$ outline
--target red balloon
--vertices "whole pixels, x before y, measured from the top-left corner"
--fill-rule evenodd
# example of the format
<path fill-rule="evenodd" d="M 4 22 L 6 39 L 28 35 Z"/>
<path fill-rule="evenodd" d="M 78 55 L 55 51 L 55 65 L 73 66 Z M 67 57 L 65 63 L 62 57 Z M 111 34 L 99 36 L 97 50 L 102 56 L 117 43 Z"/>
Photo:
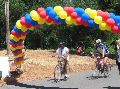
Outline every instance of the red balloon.
<path fill-rule="evenodd" d="M 119 29 L 117 25 L 114 25 L 111 30 L 113 33 L 120 33 Z"/>
<path fill-rule="evenodd" d="M 44 10 L 39 13 L 39 14 L 41 18 L 46 18 L 47 14 L 45 10 Z"/>
<path fill-rule="evenodd" d="M 98 17 L 99 16 L 103 16 L 103 11 L 99 10 L 97 12 Z"/>
<path fill-rule="evenodd" d="M 83 20 L 82 19 L 82 23 L 84 26 L 88 26 L 88 22 Z"/>
<path fill-rule="evenodd" d="M 15 53 L 13 53 L 15 57 L 16 56 L 20 54 L 22 54 L 22 51 L 21 50 Z"/>
<path fill-rule="evenodd" d="M 110 16 L 111 15 L 107 12 L 103 12 L 102 15 L 103 20 L 106 21 Z"/>
<path fill-rule="evenodd" d="M 46 20 L 49 24 L 50 23 L 55 20 L 53 19 L 48 16 L 47 15 Z"/>
<path fill-rule="evenodd" d="M 80 25 L 82 24 L 82 20 L 79 16 L 76 20 L 76 22 L 79 26 Z"/>
<path fill-rule="evenodd" d="M 20 23 L 23 25 L 25 25 L 26 21 L 25 22 L 25 17 L 21 17 L 20 19 Z"/>
<path fill-rule="evenodd" d="M 64 9 L 68 14 L 69 16 L 73 11 L 74 13 L 74 8 L 72 7 L 65 7 Z"/>
<path fill-rule="evenodd" d="M 41 7 L 37 9 L 37 13 L 39 14 L 40 12 L 44 10 L 45 9 Z"/>
<path fill-rule="evenodd" d="M 11 34 L 17 37 L 18 38 L 22 35 L 18 33 L 13 30 L 12 29 Z"/>
<path fill-rule="evenodd" d="M 25 17 L 21 17 L 20 22 L 21 24 L 28 28 L 32 27 L 31 26 L 31 24 L 27 23 L 25 19 Z"/>
<path fill-rule="evenodd" d="M 76 12 L 72 12 L 74 13 L 71 13 L 71 17 L 74 19 L 76 19 L 78 16 Z"/>
<path fill-rule="evenodd" d="M 108 18 L 106 22 L 109 26 L 111 26 L 115 25 L 115 23 L 114 19 L 110 18 Z"/>

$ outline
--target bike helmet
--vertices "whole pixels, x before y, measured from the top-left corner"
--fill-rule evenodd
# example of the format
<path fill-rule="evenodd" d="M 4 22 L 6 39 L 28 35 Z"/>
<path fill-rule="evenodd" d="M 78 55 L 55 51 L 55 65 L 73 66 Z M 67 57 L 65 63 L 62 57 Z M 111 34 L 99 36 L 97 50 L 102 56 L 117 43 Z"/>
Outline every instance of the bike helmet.
<path fill-rule="evenodd" d="M 96 42 L 97 43 L 101 43 L 101 39 L 97 39 Z"/>

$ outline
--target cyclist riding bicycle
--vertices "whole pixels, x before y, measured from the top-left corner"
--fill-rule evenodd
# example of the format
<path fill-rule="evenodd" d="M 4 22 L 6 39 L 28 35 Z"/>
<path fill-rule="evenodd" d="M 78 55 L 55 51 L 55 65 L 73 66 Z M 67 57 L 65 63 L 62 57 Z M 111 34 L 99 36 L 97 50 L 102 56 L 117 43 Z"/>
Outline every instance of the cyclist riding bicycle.
<path fill-rule="evenodd" d="M 107 59 L 108 61 L 109 53 L 109 52 L 106 46 L 106 45 L 101 42 L 101 39 L 97 39 L 99 40 L 96 40 L 95 51 L 95 55 L 96 57 L 96 53 L 98 50 L 99 54 L 101 54 L 102 57 L 101 57 L 103 65 L 106 65 Z"/>
<path fill-rule="evenodd" d="M 59 45 L 58 50 L 57 48 L 56 53 L 58 57 L 58 62 L 63 60 L 60 59 L 62 58 L 63 59 L 65 65 L 64 66 L 65 73 L 65 77 L 66 79 L 68 77 L 67 72 L 67 65 L 69 58 L 69 50 L 66 46 L 65 48 L 65 43 L 64 42 L 60 42 Z"/>

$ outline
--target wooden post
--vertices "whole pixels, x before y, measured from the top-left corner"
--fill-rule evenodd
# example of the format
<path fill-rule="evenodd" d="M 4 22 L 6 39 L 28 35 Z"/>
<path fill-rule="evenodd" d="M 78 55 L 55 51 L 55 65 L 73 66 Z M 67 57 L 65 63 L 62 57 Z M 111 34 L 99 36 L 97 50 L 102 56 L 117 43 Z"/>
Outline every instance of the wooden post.
<path fill-rule="evenodd" d="M 9 57 L 10 53 L 10 48 L 8 43 L 10 36 L 9 21 L 9 0 L 5 0 L 5 11 L 6 23 L 6 38 L 7 50 L 7 54 Z"/>

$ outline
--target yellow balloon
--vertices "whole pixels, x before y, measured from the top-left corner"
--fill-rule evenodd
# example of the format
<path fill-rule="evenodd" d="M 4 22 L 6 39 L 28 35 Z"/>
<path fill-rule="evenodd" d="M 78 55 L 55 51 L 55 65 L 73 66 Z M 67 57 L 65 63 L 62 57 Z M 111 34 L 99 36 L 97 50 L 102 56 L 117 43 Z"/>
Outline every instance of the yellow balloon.
<path fill-rule="evenodd" d="M 45 23 L 45 19 L 43 19 L 40 17 L 38 21 L 38 24 L 44 24 Z"/>
<path fill-rule="evenodd" d="M 97 16 L 97 11 L 95 10 L 91 10 L 90 14 L 89 14 L 92 19 L 94 19 L 95 16 Z"/>
<path fill-rule="evenodd" d="M 19 19 L 16 23 L 16 27 L 19 29 L 23 28 L 22 27 L 21 22 L 20 24 L 20 20 Z"/>
<path fill-rule="evenodd" d="M 13 39 L 15 42 L 19 41 L 19 38 L 14 37 Z"/>
<path fill-rule="evenodd" d="M 22 54 L 20 54 L 18 55 L 13 57 L 17 58 L 22 57 Z"/>
<path fill-rule="evenodd" d="M 10 35 L 10 39 L 13 39 L 14 37 L 11 33 Z"/>
<path fill-rule="evenodd" d="M 73 19 L 71 18 L 72 23 L 75 25 L 77 25 L 76 20 L 77 19 Z"/>
<path fill-rule="evenodd" d="M 17 48 L 12 47 L 12 45 L 10 45 L 10 49 L 13 51 L 17 50 L 15 49 Z"/>
<path fill-rule="evenodd" d="M 33 10 L 30 12 L 30 16 L 31 16 L 33 20 L 38 21 L 39 19 L 39 13 L 38 15 L 37 11 Z"/>
<path fill-rule="evenodd" d="M 94 21 L 97 25 L 98 24 L 102 23 L 102 17 L 100 16 L 95 16 Z"/>
<path fill-rule="evenodd" d="M 63 11 L 60 11 L 59 16 L 61 19 L 66 19 L 67 17 L 67 12 Z"/>
<path fill-rule="evenodd" d="M 104 32 L 105 28 L 106 27 L 102 27 L 99 25 L 100 30 L 103 30 Z"/>
<path fill-rule="evenodd" d="M 60 12 L 61 11 L 63 11 L 63 7 L 60 6 L 56 6 L 55 5 L 54 10 L 58 15 Z"/>
<path fill-rule="evenodd" d="M 26 36 L 21 36 L 20 39 L 25 40 Z"/>
<path fill-rule="evenodd" d="M 85 11 L 89 16 L 91 12 L 91 9 L 90 8 L 86 8 Z"/>
<path fill-rule="evenodd" d="M 105 29 L 108 31 L 112 31 L 111 30 L 110 26 L 106 25 Z"/>
<path fill-rule="evenodd" d="M 21 31 L 26 32 L 27 30 L 28 29 L 24 26 L 22 26 L 21 29 Z"/>
<path fill-rule="evenodd" d="M 72 20 L 70 16 L 69 15 L 66 19 L 66 23 L 69 25 L 73 24 L 72 23 Z"/>
<path fill-rule="evenodd" d="M 25 51 L 25 49 L 22 49 L 22 53 L 26 52 Z"/>
<path fill-rule="evenodd" d="M 99 25 L 103 28 L 107 27 L 106 26 L 106 23 L 104 22 L 103 22 Z"/>

